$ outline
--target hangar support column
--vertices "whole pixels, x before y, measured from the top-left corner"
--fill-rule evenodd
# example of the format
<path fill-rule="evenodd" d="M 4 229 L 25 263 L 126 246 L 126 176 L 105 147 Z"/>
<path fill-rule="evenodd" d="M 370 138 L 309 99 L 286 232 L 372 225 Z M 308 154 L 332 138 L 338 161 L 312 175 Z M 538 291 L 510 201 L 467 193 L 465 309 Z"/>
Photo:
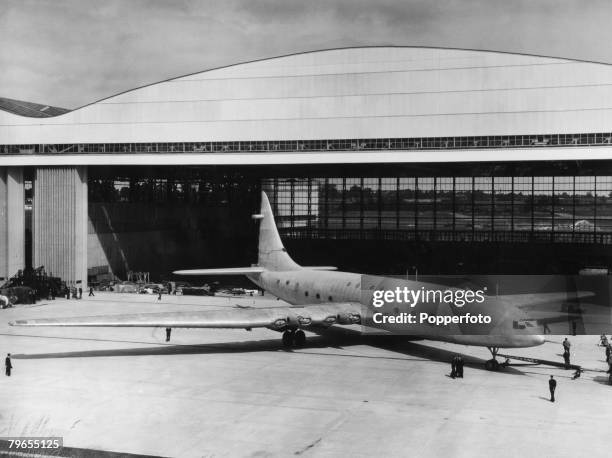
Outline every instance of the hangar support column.
<path fill-rule="evenodd" d="M 69 285 L 86 287 L 87 279 L 87 219 L 88 215 L 87 202 L 87 169 L 84 165 L 75 167 L 39 167 L 35 170 L 33 184 L 33 267 L 44 266 L 47 273 L 60 277 Z"/>
<path fill-rule="evenodd" d="M 18 270 L 25 268 L 25 225 L 24 176 L 22 167 L 1 167 L 0 172 L 0 277 L 7 279 L 16 274 Z"/>

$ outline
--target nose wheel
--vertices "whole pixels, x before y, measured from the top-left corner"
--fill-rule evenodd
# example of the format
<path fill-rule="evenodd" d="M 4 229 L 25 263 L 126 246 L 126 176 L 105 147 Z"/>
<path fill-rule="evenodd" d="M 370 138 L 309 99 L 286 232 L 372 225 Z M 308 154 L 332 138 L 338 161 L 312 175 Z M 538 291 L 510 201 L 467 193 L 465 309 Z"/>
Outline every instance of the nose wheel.
<path fill-rule="evenodd" d="M 306 341 L 305 333 L 301 330 L 293 331 L 295 330 L 285 330 L 282 335 L 282 343 L 285 348 L 295 347 L 299 348 L 304 346 Z"/>
<path fill-rule="evenodd" d="M 501 366 L 500 367 L 500 363 L 496 360 L 496 358 L 499 348 L 497 347 L 487 347 L 488 349 L 491 353 L 493 358 L 485 362 L 485 367 L 487 370 L 494 371 L 499 371 Z"/>

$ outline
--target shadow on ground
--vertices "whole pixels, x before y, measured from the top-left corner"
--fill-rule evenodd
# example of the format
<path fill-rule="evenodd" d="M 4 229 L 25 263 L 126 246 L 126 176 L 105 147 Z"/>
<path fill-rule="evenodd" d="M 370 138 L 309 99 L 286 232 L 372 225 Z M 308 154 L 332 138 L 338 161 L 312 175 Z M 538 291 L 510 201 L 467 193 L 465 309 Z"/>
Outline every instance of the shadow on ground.
<path fill-rule="evenodd" d="M 26 354 L 12 354 L 15 360 L 72 358 L 145 356 L 187 354 L 210 354 L 268 352 L 288 352 L 296 354 L 357 358 L 365 358 L 395 360 L 406 360 L 424 362 L 432 361 L 448 363 L 450 373 L 450 362 L 457 352 L 442 349 L 424 344 L 406 340 L 406 336 L 362 336 L 355 332 L 343 330 L 337 332 L 328 332 L 322 335 L 308 336 L 306 347 L 295 349 L 285 349 L 282 345 L 280 339 L 273 339 L 193 345 L 179 345 L 151 342 L 147 347 L 46 353 Z M 367 355 L 350 352 L 350 347 L 356 345 L 367 345 L 386 350 L 398 355 Z M 466 367 L 479 370 L 487 370 L 483 367 L 486 360 L 468 355 L 463 355 Z M 499 372 L 510 374 L 526 375 L 513 367 L 506 367 Z M 336 352 L 323 351 L 330 348 L 340 349 L 344 352 Z M 146 343 L 144 342 L 129 342 L 133 343 Z"/>

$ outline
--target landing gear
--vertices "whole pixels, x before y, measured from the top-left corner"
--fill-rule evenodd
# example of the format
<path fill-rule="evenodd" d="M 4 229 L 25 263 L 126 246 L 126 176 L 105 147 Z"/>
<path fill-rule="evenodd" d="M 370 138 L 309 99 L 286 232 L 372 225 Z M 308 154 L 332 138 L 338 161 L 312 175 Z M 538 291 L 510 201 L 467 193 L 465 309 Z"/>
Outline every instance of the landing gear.
<path fill-rule="evenodd" d="M 303 347 L 306 341 L 306 337 L 305 333 L 301 330 L 285 330 L 282 335 L 282 343 L 284 347 L 289 348 L 293 346 L 298 347 Z"/>
<path fill-rule="evenodd" d="M 294 341 L 294 333 L 295 332 L 287 330 L 289 331 L 284 331 L 282 335 L 282 342 L 284 347 L 288 348 L 292 346 Z"/>
<path fill-rule="evenodd" d="M 501 367 L 499 362 L 496 359 L 497 354 L 499 349 L 498 347 L 487 347 L 491 353 L 493 358 L 492 359 L 485 362 L 485 367 L 487 370 L 494 371 L 498 371 Z"/>
<path fill-rule="evenodd" d="M 301 330 L 297 330 L 294 335 L 294 343 L 295 347 L 302 347 L 305 345 L 306 339 L 305 333 Z"/>

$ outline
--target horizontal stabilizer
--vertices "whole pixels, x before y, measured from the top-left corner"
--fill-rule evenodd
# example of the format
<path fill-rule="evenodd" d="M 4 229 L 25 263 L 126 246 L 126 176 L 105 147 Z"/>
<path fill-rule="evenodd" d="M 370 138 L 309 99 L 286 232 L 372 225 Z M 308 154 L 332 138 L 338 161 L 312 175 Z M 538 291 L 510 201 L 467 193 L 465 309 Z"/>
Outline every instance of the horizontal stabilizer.
<path fill-rule="evenodd" d="M 570 291 L 566 292 L 540 293 L 525 294 L 505 295 L 499 296 L 518 308 L 527 309 L 545 304 L 561 304 L 595 296 L 595 293 L 588 291 Z"/>
<path fill-rule="evenodd" d="M 205 269 L 183 270 L 174 271 L 173 273 L 177 275 L 243 275 L 256 274 L 264 272 L 266 268 L 260 267 L 241 267 L 237 268 L 223 268 Z"/>

